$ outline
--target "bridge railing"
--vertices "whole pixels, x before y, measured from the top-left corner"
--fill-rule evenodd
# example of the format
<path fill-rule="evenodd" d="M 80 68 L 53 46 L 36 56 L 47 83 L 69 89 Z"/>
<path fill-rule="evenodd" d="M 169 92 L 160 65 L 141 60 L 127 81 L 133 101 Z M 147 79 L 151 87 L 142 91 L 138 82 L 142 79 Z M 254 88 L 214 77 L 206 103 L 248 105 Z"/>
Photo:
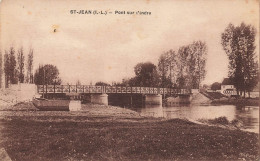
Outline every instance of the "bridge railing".
<path fill-rule="evenodd" d="M 143 87 L 139 87 L 111 86 L 101 86 L 83 85 L 37 85 L 37 90 L 39 94 L 46 93 L 126 93 L 155 94 L 166 94 L 170 95 L 181 94 L 190 94 L 192 90 L 188 89 L 184 89 L 166 88 Z"/>

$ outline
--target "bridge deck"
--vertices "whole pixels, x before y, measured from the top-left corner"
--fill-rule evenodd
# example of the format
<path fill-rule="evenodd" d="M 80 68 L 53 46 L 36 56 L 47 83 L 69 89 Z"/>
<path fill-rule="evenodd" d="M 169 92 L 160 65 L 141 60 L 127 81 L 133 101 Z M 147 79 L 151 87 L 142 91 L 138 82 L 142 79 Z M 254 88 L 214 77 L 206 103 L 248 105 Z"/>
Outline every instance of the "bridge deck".
<path fill-rule="evenodd" d="M 134 93 L 139 94 L 137 93 L 144 94 L 168 94 L 172 95 L 181 94 L 190 94 L 192 90 L 188 89 L 182 89 L 168 88 L 164 88 L 144 87 L 138 87 L 110 86 L 101 86 L 83 85 L 38 85 L 37 88 L 38 93 L 42 94 L 43 93 Z"/>

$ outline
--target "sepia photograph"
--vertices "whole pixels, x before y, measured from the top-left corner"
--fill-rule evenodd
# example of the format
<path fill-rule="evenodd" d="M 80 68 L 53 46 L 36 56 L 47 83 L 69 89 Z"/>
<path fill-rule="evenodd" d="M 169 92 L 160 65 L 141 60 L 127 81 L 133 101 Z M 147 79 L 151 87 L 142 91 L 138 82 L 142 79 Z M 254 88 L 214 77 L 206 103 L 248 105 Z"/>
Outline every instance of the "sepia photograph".
<path fill-rule="evenodd" d="M 255 161 L 260 160 L 259 133 L 259 26 L 259 0 L 122 0 L 0 0 L 0 161 L 7 161 L 150 161 L 176 160 L 181 161 L 207 161 L 214 160 L 225 161 L 250 160 Z"/>

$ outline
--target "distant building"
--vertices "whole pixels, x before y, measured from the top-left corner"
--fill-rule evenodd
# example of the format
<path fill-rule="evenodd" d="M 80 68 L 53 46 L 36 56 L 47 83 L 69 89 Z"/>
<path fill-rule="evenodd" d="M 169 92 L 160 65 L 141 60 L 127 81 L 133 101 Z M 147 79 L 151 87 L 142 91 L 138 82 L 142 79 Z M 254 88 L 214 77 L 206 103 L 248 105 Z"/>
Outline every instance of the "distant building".
<path fill-rule="evenodd" d="M 237 92 L 235 87 L 229 78 L 224 78 L 224 79 L 221 85 L 221 90 L 220 92 L 225 95 L 227 96 L 236 95 L 237 95 Z M 258 83 L 254 89 L 250 92 L 250 98 L 259 98 L 259 90 L 260 84 Z M 247 93 L 246 91 L 245 97 L 249 97 L 248 91 Z"/>
<path fill-rule="evenodd" d="M 222 80 L 221 89 L 221 93 L 228 96 L 235 95 L 237 95 L 237 92 L 235 87 L 229 78 L 224 78 L 223 82 Z"/>

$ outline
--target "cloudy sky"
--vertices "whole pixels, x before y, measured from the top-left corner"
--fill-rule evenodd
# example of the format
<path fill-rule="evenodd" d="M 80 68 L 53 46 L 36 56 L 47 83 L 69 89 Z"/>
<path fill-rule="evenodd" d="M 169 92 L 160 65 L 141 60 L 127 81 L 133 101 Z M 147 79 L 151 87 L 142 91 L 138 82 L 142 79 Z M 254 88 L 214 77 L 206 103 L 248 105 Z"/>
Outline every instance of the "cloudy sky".
<path fill-rule="evenodd" d="M 221 34 L 230 22 L 231 24 L 238 25 L 242 22 L 253 25 L 259 31 L 259 3 L 257 0 L 205 0 L 198 1 L 184 0 L 178 0 L 174 1 L 170 0 L 161 1 L 157 0 L 111 1 L 96 0 L 90 1 L 85 1 L 37 0 L 3 0 L 0 4 L 0 18 L 1 36 L 0 43 L 2 52 L 12 46 L 16 49 L 22 46 L 27 53 L 29 48 L 33 48 L 35 56 L 34 68 L 41 64 L 51 63 L 55 65 L 59 68 L 61 76 L 64 82 L 74 83 L 79 79 L 82 83 L 87 84 L 98 81 L 105 81 L 110 83 L 113 81 L 120 81 L 126 77 L 130 77 L 134 75 L 133 67 L 138 63 L 149 61 L 157 65 L 160 54 L 170 49 L 177 50 L 180 46 L 189 44 L 196 40 L 205 41 L 208 47 L 207 67 L 207 73 L 204 83 L 212 83 L 216 81 L 220 81 L 227 76 L 228 70 L 228 62 L 227 57 L 222 48 L 221 43 Z M 105 15 L 91 15 L 71 14 L 69 10 L 98 10 L 115 12 L 116 11 L 148 11 L 152 13 L 151 15 L 117 15 L 113 14 Z M 257 42 L 257 55 L 259 53 L 259 47 Z M 259 43 L 259 33 L 258 31 L 257 41 Z"/>

